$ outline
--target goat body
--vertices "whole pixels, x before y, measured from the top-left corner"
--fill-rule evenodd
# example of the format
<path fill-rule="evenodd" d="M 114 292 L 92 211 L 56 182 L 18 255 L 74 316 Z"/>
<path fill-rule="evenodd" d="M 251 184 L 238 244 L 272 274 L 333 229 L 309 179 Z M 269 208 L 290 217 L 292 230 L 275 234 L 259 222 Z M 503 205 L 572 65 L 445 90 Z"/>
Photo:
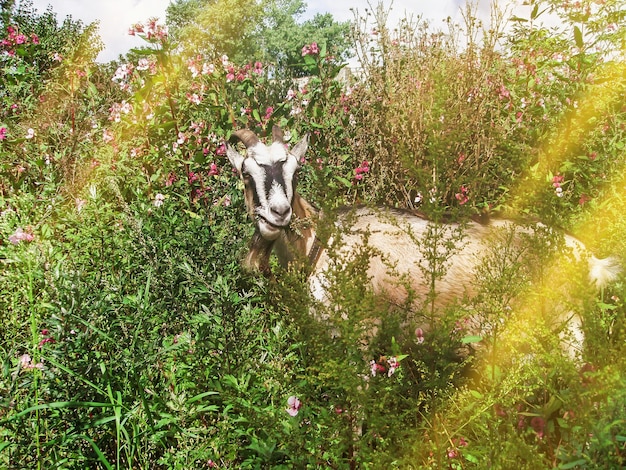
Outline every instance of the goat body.
<path fill-rule="evenodd" d="M 249 150 L 246 156 L 239 154 L 231 145 L 227 146 L 227 156 L 244 181 L 247 207 L 256 224 L 256 230 L 244 263 L 248 268 L 269 271 L 269 258 L 273 249 L 284 267 L 298 259 L 308 264 L 310 289 L 314 298 L 327 304 L 333 302 L 329 295 L 329 274 L 332 269 L 338 269 L 360 250 L 368 254 L 367 276 L 374 291 L 385 295 L 391 303 L 401 305 L 411 298 L 418 304 L 429 300 L 431 309 L 438 309 L 460 299 L 473 297 L 480 292 L 475 275 L 481 271 L 490 277 L 489 269 L 506 270 L 509 263 L 529 267 L 527 263 L 540 262 L 536 259 L 524 260 L 524 252 L 545 226 L 520 224 L 510 220 L 495 219 L 485 224 L 473 221 L 462 223 L 434 223 L 414 213 L 390 209 L 354 208 L 339 216 L 330 237 L 321 243 L 317 233 L 318 212 L 295 191 L 296 171 L 309 143 L 306 137 L 289 152 L 282 139 L 282 130 L 273 128 L 274 143 L 267 147 L 249 130 L 236 131 L 232 138 L 241 140 Z M 569 235 L 564 235 L 564 244 L 579 261 L 588 260 L 588 280 L 599 289 L 616 278 L 620 268 L 612 258 L 599 259 L 588 253 L 582 242 Z M 504 238 L 502 260 L 498 259 L 497 237 Z M 489 267 L 490 256 L 493 265 Z"/>

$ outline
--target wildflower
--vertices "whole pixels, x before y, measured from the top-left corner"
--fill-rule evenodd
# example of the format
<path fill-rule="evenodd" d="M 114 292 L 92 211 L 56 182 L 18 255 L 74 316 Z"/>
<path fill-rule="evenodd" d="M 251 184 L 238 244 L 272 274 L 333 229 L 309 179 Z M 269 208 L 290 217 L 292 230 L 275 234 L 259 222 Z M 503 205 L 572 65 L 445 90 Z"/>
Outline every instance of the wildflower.
<path fill-rule="evenodd" d="M 165 186 L 168 187 L 172 186 L 174 182 L 175 182 L 177 178 L 175 173 L 171 172 L 170 172 L 165 183 Z"/>
<path fill-rule="evenodd" d="M 226 147 L 224 143 L 222 143 L 218 145 L 215 151 L 215 154 L 221 156 L 226 155 Z"/>
<path fill-rule="evenodd" d="M 87 203 L 87 201 L 81 198 L 76 198 L 75 201 L 76 208 L 78 213 L 80 213 Z"/>
<path fill-rule="evenodd" d="M 229 62 L 229 58 L 228 56 L 224 54 L 223 56 L 222 54 L 221 61 L 224 68 L 228 67 L 230 63 Z"/>
<path fill-rule="evenodd" d="M 467 194 L 468 192 L 468 188 L 464 185 L 460 187 L 460 192 L 455 194 L 455 198 L 458 200 L 460 205 L 463 205 L 469 201 L 469 198 Z"/>
<path fill-rule="evenodd" d="M 381 364 L 374 360 L 370 360 L 370 368 L 372 376 L 376 376 L 377 374 L 386 372 L 386 371 L 385 367 Z"/>
<path fill-rule="evenodd" d="M 211 163 L 209 172 L 209 176 L 215 176 L 219 174 L 219 169 L 215 163 Z"/>
<path fill-rule="evenodd" d="M 370 169 L 369 164 L 367 161 L 363 161 L 361 165 L 354 170 L 355 175 L 354 178 L 357 182 L 358 181 L 362 180 L 365 174 L 369 172 Z"/>
<path fill-rule="evenodd" d="M 585 204 L 591 200 L 591 197 L 586 194 L 583 193 L 580 197 L 579 201 L 579 205 L 581 205 L 581 206 Z"/>
<path fill-rule="evenodd" d="M 32 359 L 29 354 L 24 354 L 18 358 L 18 361 L 21 368 L 25 370 L 29 370 L 36 369 L 43 370 L 44 366 L 42 362 L 41 361 L 35 364 L 32 363 Z"/>
<path fill-rule="evenodd" d="M 198 94 L 194 93 L 193 94 L 187 93 L 186 96 L 189 101 L 193 104 L 199 105 L 202 101 L 201 97 Z"/>
<path fill-rule="evenodd" d="M 57 341 L 53 338 L 49 337 L 45 337 L 39 342 L 38 347 L 38 348 L 42 349 L 43 345 L 50 343 L 51 344 L 53 344 Z"/>
<path fill-rule="evenodd" d="M 287 402 L 288 406 L 286 409 L 287 412 L 290 416 L 295 417 L 298 413 L 299 409 L 303 406 L 301 402 L 298 398 L 294 396 L 290 396 Z"/>
<path fill-rule="evenodd" d="M 64 57 L 57 52 L 55 52 L 53 56 L 53 60 L 58 62 L 62 62 Z"/>
<path fill-rule="evenodd" d="M 416 339 L 418 344 L 422 344 L 424 341 L 425 340 L 424 335 L 422 328 L 417 328 L 415 331 Z"/>
<path fill-rule="evenodd" d="M 268 107 L 266 110 L 266 112 L 264 118 L 265 120 L 269 120 L 271 117 L 274 111 L 274 108 L 272 107 Z"/>
<path fill-rule="evenodd" d="M 163 194 L 159 193 L 158 192 L 155 196 L 154 205 L 156 207 L 161 207 L 163 204 L 165 197 Z"/>
<path fill-rule="evenodd" d="M 400 364 L 395 356 L 394 356 L 387 359 L 388 369 L 387 376 L 390 377 L 395 373 L 396 369 L 400 367 Z"/>
<path fill-rule="evenodd" d="M 533 429 L 537 435 L 538 438 L 541 439 L 544 437 L 545 425 L 545 421 L 542 417 L 536 416 L 531 419 L 530 425 Z"/>
<path fill-rule="evenodd" d="M 149 69 L 150 67 L 150 62 L 149 60 L 145 58 L 142 58 L 138 61 L 136 69 L 140 71 L 144 71 Z"/>
<path fill-rule="evenodd" d="M 27 139 L 31 139 L 35 137 L 35 133 L 34 129 L 30 128 L 29 128 L 25 137 Z"/>
<path fill-rule="evenodd" d="M 202 74 L 205 75 L 213 74 L 215 70 L 215 66 L 214 65 L 209 63 L 204 63 L 202 69 Z"/>
<path fill-rule="evenodd" d="M 32 233 L 28 232 L 24 232 L 22 228 L 17 228 L 16 232 L 13 234 L 9 236 L 9 240 L 12 244 L 16 245 L 23 241 L 28 242 L 30 242 L 34 240 L 34 236 Z"/>
<path fill-rule="evenodd" d="M 108 129 L 104 129 L 103 131 L 103 135 L 102 137 L 104 142 L 107 143 L 111 142 L 114 140 L 114 136 L 112 131 Z"/>
<path fill-rule="evenodd" d="M 289 89 L 287 93 L 287 97 L 286 98 L 287 100 L 291 100 L 296 96 L 296 92 L 292 89 Z"/>
<path fill-rule="evenodd" d="M 0 141 L 5 140 L 7 137 L 8 131 L 6 127 L 0 127 Z"/>

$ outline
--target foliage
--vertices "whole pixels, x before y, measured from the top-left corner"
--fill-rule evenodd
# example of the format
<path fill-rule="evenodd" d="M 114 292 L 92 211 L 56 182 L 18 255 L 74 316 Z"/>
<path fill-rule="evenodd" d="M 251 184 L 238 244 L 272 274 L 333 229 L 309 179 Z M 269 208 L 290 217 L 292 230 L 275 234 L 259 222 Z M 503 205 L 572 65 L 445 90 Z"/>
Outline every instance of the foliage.
<path fill-rule="evenodd" d="M 273 2 L 245 13 L 285 24 L 260 49 L 253 48 L 256 29 L 246 29 L 241 44 L 231 38 L 248 26 L 204 13 L 227 29 L 213 28 L 206 50 L 196 51 L 181 29 L 200 3 L 178 2 L 169 8 L 174 35 L 154 20 L 130 28 L 147 42 L 118 63 L 97 65 L 95 28 L 67 19 L 59 26 L 51 9 L 38 16 L 27 3 L 3 12 L 0 136 L 0 292 L 0 467 L 18 468 L 620 468 L 626 457 L 625 279 L 596 294 L 587 284 L 580 262 L 571 262 L 559 231 L 528 225 L 529 238 L 518 244 L 506 231 L 497 234 L 477 273 L 477 296 L 435 313 L 437 285 L 466 234 L 463 222 L 453 231 L 434 224 L 427 238 L 414 242 L 429 261 L 415 268 L 431 291 L 425 300 L 409 292 L 404 305 L 390 305 L 368 289 L 367 262 L 375 253 L 364 244 L 353 259 L 341 254 L 342 232 L 331 221 L 342 205 L 366 202 L 421 208 L 437 221 L 499 210 L 536 217 L 573 230 L 600 254 L 624 253 L 624 138 L 623 3 L 616 1 L 569 4 L 540 0 L 507 29 L 497 22 L 484 32 L 469 8 L 464 24 L 436 33 L 425 22 L 405 19 L 395 31 L 386 28 L 384 8 L 357 18 L 353 33 L 362 75 L 338 80 L 345 71 L 342 52 L 304 28 L 274 64 L 264 54 L 294 27 L 302 2 Z M 289 145 L 308 132 L 311 146 L 300 168 L 299 191 L 327 211 L 320 231 L 336 261 L 328 274 L 333 306 L 311 300 L 303 272 L 276 269 L 268 280 L 239 268 L 253 226 L 244 216 L 242 191 L 224 155 L 224 141 L 235 129 L 249 128 L 265 139 L 275 123 L 284 127 Z M 561 352 L 555 319 L 565 312 L 579 313 L 587 340 L 575 359 Z M 326 16 L 312 21 L 328 39 L 343 29 Z M 561 28 L 551 29 L 540 22 L 546 15 L 557 15 Z M 292 67 L 305 77 L 290 82 L 281 67 Z M 482 335 L 468 334 L 468 324 L 481 318 Z M 418 327 L 422 318 L 430 319 L 431 331 Z M 226 4 L 215 2 L 206 11 L 213 14 Z"/>
<path fill-rule="evenodd" d="M 312 19 L 299 22 L 298 18 L 305 12 L 306 4 L 301 0 L 264 0 L 260 2 L 235 0 L 226 2 L 183 0 L 179 0 L 169 6 L 167 12 L 167 22 L 174 40 L 185 45 L 190 52 L 199 53 L 211 60 L 224 53 L 237 64 L 250 62 L 253 58 L 272 65 L 272 73 L 275 78 L 307 76 L 307 70 L 301 66 L 301 53 L 303 45 L 315 42 L 323 46 L 340 61 L 348 58 L 350 46 L 348 39 L 350 26 L 346 23 L 336 23 L 330 14 L 318 14 Z"/>

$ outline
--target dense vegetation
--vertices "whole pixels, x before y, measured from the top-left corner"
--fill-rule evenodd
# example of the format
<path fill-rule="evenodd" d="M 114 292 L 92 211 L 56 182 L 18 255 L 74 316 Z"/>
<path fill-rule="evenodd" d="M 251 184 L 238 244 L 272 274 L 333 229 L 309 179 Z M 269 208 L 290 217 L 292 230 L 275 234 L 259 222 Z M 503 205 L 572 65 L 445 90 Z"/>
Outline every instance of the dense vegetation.
<path fill-rule="evenodd" d="M 409 326 L 417 312 L 386 306 L 364 287 L 363 258 L 350 261 L 332 282 L 338 304 L 315 321 L 302 274 L 277 268 L 271 280 L 239 267 L 253 226 L 245 217 L 240 184 L 225 157 L 223 141 L 235 129 L 246 127 L 265 137 L 274 124 L 282 125 L 292 143 L 308 132 L 312 142 L 300 172 L 300 191 L 329 214 L 340 205 L 359 203 L 418 208 L 435 219 L 503 212 L 516 217 L 537 218 L 574 233 L 599 255 L 616 254 L 626 264 L 625 172 L 626 120 L 626 6 L 622 0 L 533 1 L 522 17 L 494 14 L 490 25 L 482 25 L 469 7 L 461 24 L 439 32 L 420 19 L 406 19 L 392 30 L 385 25 L 385 7 L 356 15 L 349 37 L 338 32 L 344 27 L 325 15 L 298 29 L 302 1 L 232 2 L 263 21 L 264 28 L 247 31 L 243 43 L 234 42 L 227 20 L 204 31 L 202 51 L 187 41 L 196 25 L 205 28 L 222 2 L 178 1 L 169 9 L 171 30 L 153 20 L 130 27 L 147 45 L 110 64 L 94 63 L 100 46 L 96 28 L 68 18 L 60 24 L 51 9 L 39 15 L 26 3 L 3 2 L 0 38 L 0 448 L 2 468 L 423 468 L 616 469 L 626 464 L 626 288 L 623 277 L 609 289 L 596 293 L 573 273 L 564 287 L 550 283 L 553 272 L 570 270 L 549 239 L 527 247 L 536 263 L 478 273 L 486 293 L 481 304 L 459 301 L 427 332 Z M 587 342 L 581 356 L 571 359 L 543 323 L 557 308 L 570 308 L 582 317 Z M 433 264 L 443 271 L 455 244 L 436 230 L 418 249 L 431 250 Z M 468 336 L 464 323 L 478 307 L 493 325 L 489 336 Z M 355 75 L 343 66 L 350 45 L 361 64 Z M 433 281 L 433 296 L 439 274 L 424 268 Z"/>

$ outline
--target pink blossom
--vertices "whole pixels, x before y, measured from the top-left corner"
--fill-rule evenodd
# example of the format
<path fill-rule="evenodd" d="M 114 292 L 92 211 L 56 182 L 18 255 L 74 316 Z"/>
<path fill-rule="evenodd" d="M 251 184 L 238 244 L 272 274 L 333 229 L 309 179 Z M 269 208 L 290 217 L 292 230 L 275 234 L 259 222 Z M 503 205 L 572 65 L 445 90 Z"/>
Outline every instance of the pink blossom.
<path fill-rule="evenodd" d="M 417 328 L 415 331 L 416 339 L 418 344 L 422 344 L 423 343 L 425 339 L 423 330 L 421 329 L 423 328 Z"/>
<path fill-rule="evenodd" d="M 201 97 L 198 94 L 194 93 L 193 94 L 187 93 L 186 96 L 190 103 L 191 102 L 193 104 L 199 105 L 202 101 Z"/>
<path fill-rule="evenodd" d="M 76 208 L 78 213 L 80 213 L 87 203 L 87 201 L 81 198 L 76 198 L 75 201 Z"/>
<path fill-rule="evenodd" d="M 5 140 L 7 137 L 8 131 L 6 127 L 0 127 L 0 141 Z"/>
<path fill-rule="evenodd" d="M 112 131 L 108 129 L 104 129 L 102 138 L 105 143 L 109 143 L 113 141 L 114 139 L 114 135 Z"/>
<path fill-rule="evenodd" d="M 367 161 L 363 161 L 361 165 L 354 170 L 355 175 L 354 178 L 357 182 L 363 179 L 364 175 L 368 173 L 370 169 L 369 164 Z"/>
<path fill-rule="evenodd" d="M 370 369 L 372 376 L 375 376 L 380 373 L 385 373 L 386 371 L 385 367 L 381 364 L 374 360 L 370 360 Z"/>
<path fill-rule="evenodd" d="M 22 369 L 27 370 L 37 369 L 42 370 L 44 369 L 44 365 L 41 361 L 35 364 L 33 364 L 30 355 L 26 354 L 24 354 L 18 358 L 19 364 Z"/>
<path fill-rule="evenodd" d="M 215 176 L 219 174 L 219 169 L 215 163 L 211 163 L 209 172 L 209 176 Z"/>
<path fill-rule="evenodd" d="M 296 397 L 294 396 L 290 396 L 287 402 L 288 406 L 286 410 L 289 415 L 293 417 L 297 415 L 302 405 L 301 401 Z"/>
<path fill-rule="evenodd" d="M 390 377 L 395 373 L 396 369 L 400 367 L 400 364 L 395 356 L 393 356 L 387 359 L 388 369 L 387 375 Z"/>
<path fill-rule="evenodd" d="M 159 193 L 158 192 L 155 196 L 154 205 L 156 207 L 160 207 L 162 206 L 165 199 L 165 197 L 163 194 Z"/>
<path fill-rule="evenodd" d="M 221 156 L 226 155 L 226 147 L 224 143 L 218 145 L 215 151 L 215 154 Z"/>
<path fill-rule="evenodd" d="M 17 228 L 16 232 L 13 234 L 9 236 L 9 240 L 12 244 L 16 245 L 23 241 L 27 242 L 31 242 L 34 240 L 34 236 L 32 233 L 28 232 L 24 232 L 22 228 Z"/>
<path fill-rule="evenodd" d="M 463 205 L 469 201 L 469 198 L 467 194 L 468 193 L 468 189 L 465 185 L 460 187 L 460 192 L 455 194 L 455 198 L 458 200 L 460 205 Z"/>
<path fill-rule="evenodd" d="M 546 424 L 544 419 L 540 416 L 536 416 L 531 419 L 530 425 L 533 429 L 537 435 L 538 438 L 541 439 L 544 437 L 545 427 Z"/>
<path fill-rule="evenodd" d="M 173 184 L 177 179 L 176 174 L 172 172 L 170 172 L 165 183 L 165 186 L 168 187 L 172 186 Z"/>

